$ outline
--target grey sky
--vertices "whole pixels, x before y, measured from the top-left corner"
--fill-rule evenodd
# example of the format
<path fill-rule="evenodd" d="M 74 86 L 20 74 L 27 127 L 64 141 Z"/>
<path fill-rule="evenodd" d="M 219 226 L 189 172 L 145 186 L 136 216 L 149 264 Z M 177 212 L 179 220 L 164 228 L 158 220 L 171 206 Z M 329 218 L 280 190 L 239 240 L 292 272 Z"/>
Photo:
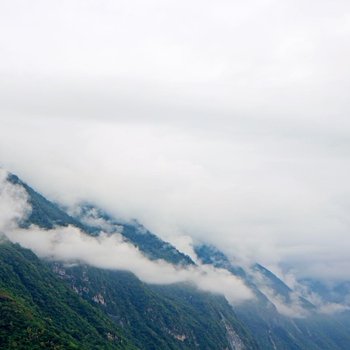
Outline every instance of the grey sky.
<path fill-rule="evenodd" d="M 0 156 L 2 164 L 51 197 L 69 204 L 89 197 L 120 216 L 137 218 L 165 238 L 188 235 L 217 244 L 229 254 L 275 266 L 281 263 L 294 266 L 297 276 L 311 275 L 321 277 L 350 278 L 349 198 L 350 104 L 349 100 L 350 70 L 350 3 L 346 1 L 100 1 L 0 1 Z"/>

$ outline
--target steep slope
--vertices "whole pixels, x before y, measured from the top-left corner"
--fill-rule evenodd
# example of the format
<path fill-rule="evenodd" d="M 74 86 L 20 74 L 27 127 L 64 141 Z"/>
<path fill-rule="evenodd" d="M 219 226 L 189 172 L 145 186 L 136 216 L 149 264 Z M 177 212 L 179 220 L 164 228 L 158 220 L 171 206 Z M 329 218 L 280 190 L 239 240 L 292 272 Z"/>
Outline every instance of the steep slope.
<path fill-rule="evenodd" d="M 293 298 L 293 291 L 286 284 L 270 271 L 258 264 L 253 265 L 251 271 L 246 271 L 241 267 L 230 262 L 226 255 L 214 247 L 206 245 L 195 246 L 196 253 L 203 263 L 209 264 L 226 269 L 232 273 L 243 278 L 256 295 L 256 300 L 236 306 L 235 311 L 240 320 L 255 334 L 255 338 L 262 349 L 315 349 L 319 350 L 348 349 L 350 344 L 349 327 L 345 314 L 332 316 L 316 314 L 314 306 L 302 297 Z M 278 312 L 274 302 L 283 304 L 291 314 L 294 310 L 296 315 L 287 317 Z M 267 288 L 268 292 L 267 296 L 263 293 Z"/>
<path fill-rule="evenodd" d="M 79 228 L 85 232 L 92 235 L 96 235 L 103 231 L 111 233 L 118 232 L 122 234 L 124 238 L 139 248 L 145 255 L 151 259 L 162 259 L 174 264 L 189 265 L 194 264 L 190 257 L 182 253 L 169 243 L 163 241 L 135 221 L 128 223 L 123 223 L 115 219 L 104 211 L 90 204 L 83 204 L 78 208 L 73 216 L 68 214 L 56 204 L 53 203 L 22 181 L 15 174 L 9 174 L 8 179 L 11 183 L 22 186 L 28 194 L 28 200 L 31 207 L 30 215 L 20 224 L 24 227 L 28 227 L 31 223 L 45 229 L 51 229 L 56 226 L 65 226 L 72 225 Z"/>
<path fill-rule="evenodd" d="M 207 293 L 203 293 L 190 286 L 180 285 L 174 285 L 166 287 L 154 286 L 143 283 L 130 273 L 118 271 L 109 271 L 81 265 L 67 266 L 61 263 L 45 261 L 45 264 L 70 287 L 77 294 L 93 306 L 97 306 L 117 325 L 122 328 L 126 335 L 141 349 L 192 349 L 196 348 L 212 350 L 219 349 L 259 349 L 249 332 L 238 321 L 231 307 L 224 298 Z M 168 243 L 164 242 L 137 223 L 121 224 L 104 214 L 104 228 L 109 232 L 120 232 L 128 240 L 135 245 L 151 259 L 163 259 L 178 265 L 186 265 L 193 264 L 190 258 L 180 252 Z M 92 222 L 87 222 L 85 217 L 84 223 L 69 215 L 18 179 L 12 177 L 12 181 L 24 187 L 29 197 L 29 201 L 32 206 L 32 213 L 23 225 L 35 224 L 45 229 L 49 229 L 55 226 L 64 226 L 73 225 L 81 228 L 86 232 L 96 235 L 102 228 Z"/>
<path fill-rule="evenodd" d="M 131 345 L 111 321 L 103 313 L 80 298 L 41 261 L 30 251 L 8 242 L 1 242 L 0 248 L 0 349 L 114 349 L 135 349 Z"/>
<path fill-rule="evenodd" d="M 127 240 L 137 247 L 150 259 L 162 259 L 176 265 L 193 265 L 194 263 L 191 258 L 181 252 L 169 243 L 165 242 L 152 233 L 135 220 L 131 222 L 127 223 L 117 220 L 105 211 L 91 204 L 83 203 L 80 207 L 75 210 L 74 218 L 85 224 L 86 227 L 95 232 L 105 231 L 111 233 L 118 232 Z"/>
<path fill-rule="evenodd" d="M 241 344 L 241 349 L 257 349 L 255 342 L 250 335 L 238 321 L 232 309 L 224 298 L 201 292 L 190 286 L 184 285 L 160 286 L 144 284 L 129 272 L 108 271 L 86 266 L 65 266 L 60 263 L 54 263 L 53 268 L 61 277 L 70 283 L 73 290 L 90 302 L 97 305 L 117 323 L 141 349 L 237 349 L 229 343 Z M 230 334 L 226 329 L 230 328 Z"/>
<path fill-rule="evenodd" d="M 154 286 L 143 283 L 130 273 L 118 271 L 108 271 L 83 265 L 67 266 L 60 262 L 42 262 L 61 279 L 65 288 L 70 287 L 70 293 L 74 291 L 78 300 L 84 299 L 95 311 L 96 307 L 116 325 L 141 349 L 249 349 L 348 350 L 350 342 L 350 319 L 347 313 L 332 316 L 316 313 L 315 307 L 307 300 L 295 294 L 288 286 L 269 270 L 257 263 L 248 269 L 233 263 L 221 252 L 214 247 L 203 245 L 194 248 L 202 263 L 225 269 L 244 280 L 256 296 L 255 300 L 238 305 L 232 308 L 223 297 L 201 292 L 189 285 Z M 163 259 L 176 265 L 186 266 L 195 264 L 190 258 L 168 243 L 163 241 L 136 222 L 122 223 L 93 205 L 84 205 L 73 215 L 69 215 L 63 210 L 36 192 L 12 174 L 9 181 L 21 185 L 26 190 L 33 210 L 29 218 L 22 223 L 23 227 L 34 224 L 46 229 L 58 226 L 73 225 L 92 235 L 97 235 L 102 231 L 110 233 L 120 234 L 128 241 L 136 246 L 150 259 Z M 31 311 L 39 326 L 44 327 L 45 316 L 33 313 L 31 305 L 18 303 L 17 293 L 6 290 L 8 281 L 4 279 L 3 284 L 5 289 L 1 295 L 5 311 L 8 307 L 17 308 L 20 320 Z M 338 292 L 345 298 L 348 286 L 344 284 Z M 66 329 L 68 336 L 63 337 L 71 342 L 73 337 Z M 118 332 L 118 338 L 109 335 L 109 339 L 122 339 Z M 117 344 L 128 346 L 128 342 Z M 24 331 L 25 327 L 16 326 Z M 51 327 L 57 327 L 54 321 Z M 55 330 L 55 334 L 62 334 Z M 27 336 L 23 332 L 24 340 Z"/>
<path fill-rule="evenodd" d="M 87 225 L 83 225 L 80 221 L 75 219 L 62 210 L 55 204 L 49 201 L 43 196 L 34 190 L 29 186 L 18 178 L 15 174 L 8 174 L 8 181 L 14 185 L 18 185 L 24 188 L 28 195 L 28 201 L 31 207 L 31 211 L 29 216 L 21 222 L 22 227 L 27 227 L 28 225 L 33 224 L 46 229 L 51 229 L 56 226 L 65 226 L 72 225 L 77 227 L 85 231 L 90 233 L 94 233 L 94 230 Z"/>

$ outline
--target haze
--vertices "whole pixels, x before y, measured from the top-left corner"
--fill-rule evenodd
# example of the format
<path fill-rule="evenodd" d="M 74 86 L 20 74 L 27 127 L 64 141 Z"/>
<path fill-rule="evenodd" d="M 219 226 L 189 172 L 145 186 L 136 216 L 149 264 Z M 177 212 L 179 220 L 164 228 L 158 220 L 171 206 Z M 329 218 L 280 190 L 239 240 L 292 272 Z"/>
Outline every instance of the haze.
<path fill-rule="evenodd" d="M 292 272 L 298 277 L 312 277 L 330 280 L 350 279 L 349 234 L 349 115 L 350 5 L 348 1 L 147 1 L 14 1 L 0 1 L 0 157 L 2 165 L 52 199 L 72 207 L 82 199 L 94 202 L 123 219 L 136 218 L 155 233 L 179 245 L 192 240 L 214 243 L 229 255 L 249 262 L 258 261 L 275 271 Z"/>

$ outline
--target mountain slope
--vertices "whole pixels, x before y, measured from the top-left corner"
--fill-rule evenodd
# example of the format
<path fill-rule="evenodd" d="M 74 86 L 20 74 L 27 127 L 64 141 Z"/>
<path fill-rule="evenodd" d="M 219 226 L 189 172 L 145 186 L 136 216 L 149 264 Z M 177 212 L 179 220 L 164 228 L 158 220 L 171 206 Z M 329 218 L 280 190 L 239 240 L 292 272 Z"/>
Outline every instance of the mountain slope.
<path fill-rule="evenodd" d="M 101 312 L 80 298 L 64 283 L 41 261 L 30 251 L 8 242 L 1 242 L 0 250 L 0 349 L 7 349 L 134 349 L 112 322 Z"/>
<path fill-rule="evenodd" d="M 49 273 L 55 273 L 61 281 L 57 288 L 56 300 L 65 299 L 61 304 L 71 307 L 70 300 L 86 305 L 66 312 L 71 327 L 61 329 L 62 317 L 54 306 L 53 318 L 40 309 L 32 300 L 32 296 L 22 299 L 24 295 L 37 287 L 33 281 L 24 279 L 22 285 L 18 284 L 15 275 L 9 273 L 10 279 L 3 277 L 0 298 L 4 313 L 8 319 L 6 327 L 12 324 L 24 340 L 31 339 L 32 335 L 26 333 L 28 328 L 35 330 L 35 334 L 51 334 L 43 339 L 44 344 L 53 348 L 72 348 L 88 338 L 79 334 L 83 330 L 76 324 L 80 316 L 84 325 L 87 304 L 94 316 L 87 321 L 92 330 L 89 334 L 98 334 L 93 340 L 102 342 L 101 349 L 108 349 L 112 340 L 118 341 L 117 346 L 132 347 L 131 343 L 123 340 L 122 333 L 140 349 L 224 349 L 241 350 L 248 349 L 325 350 L 348 350 L 350 343 L 350 316 L 346 313 L 332 316 L 319 314 L 310 302 L 298 295 L 273 273 L 258 263 L 249 268 L 234 264 L 221 252 L 214 247 L 203 245 L 194 248 L 201 263 L 224 269 L 243 280 L 255 295 L 256 299 L 233 307 L 221 296 L 201 292 L 192 286 L 182 284 L 163 286 L 145 284 L 128 272 L 110 271 L 83 265 L 67 265 L 61 262 L 39 261 L 46 270 L 39 269 L 36 276 L 33 270 L 29 274 L 39 281 Z M 90 235 L 98 235 L 102 231 L 123 236 L 125 240 L 138 247 L 143 254 L 152 260 L 161 259 L 182 267 L 195 264 L 190 258 L 156 236 L 136 222 L 122 223 L 93 205 L 83 205 L 79 212 L 72 216 L 29 187 L 12 174 L 8 180 L 23 187 L 27 192 L 32 209 L 31 215 L 22 223 L 23 228 L 34 224 L 46 229 L 61 226 L 74 225 Z M 40 291 L 43 300 L 52 300 L 52 291 L 45 288 Z M 25 265 L 26 261 L 17 259 L 8 272 L 15 266 Z M 17 339 L 7 339 L 7 343 L 15 348 Z M 7 258 L 18 255 L 11 248 Z M 104 342 L 105 329 L 111 329 L 107 334 L 107 346 Z M 344 298 L 347 290 L 346 285 L 340 292 Z M 11 313 L 13 309 L 19 316 L 11 319 Z M 103 320 L 97 317 L 96 308 L 100 310 Z M 54 344 L 44 343 L 53 338 Z M 46 319 L 53 320 L 47 324 Z M 77 326 L 78 335 L 74 332 Z"/>
<path fill-rule="evenodd" d="M 26 192 L 28 196 L 28 201 L 31 208 L 31 211 L 28 217 L 24 219 L 21 223 L 21 227 L 27 227 L 31 224 L 33 224 L 46 229 L 51 229 L 57 226 L 65 226 L 72 225 L 77 227 L 89 233 L 93 233 L 93 231 L 90 227 L 83 225 L 80 221 L 75 219 L 62 210 L 55 204 L 51 202 L 44 197 L 18 178 L 15 174 L 8 174 L 8 181 L 13 184 L 21 186 Z"/>
<path fill-rule="evenodd" d="M 237 319 L 232 309 L 224 298 L 201 292 L 193 287 L 186 285 L 158 286 L 145 284 L 140 281 L 132 274 L 127 272 L 103 270 L 87 266 L 66 266 L 56 262 L 53 267 L 61 277 L 69 282 L 73 290 L 90 302 L 97 305 L 113 319 L 140 348 L 147 349 L 229 349 L 229 335 L 226 330 L 225 323 L 229 324 L 237 339 L 249 349 L 258 349 L 252 338 Z"/>
<path fill-rule="evenodd" d="M 235 307 L 235 311 L 238 317 L 253 333 L 261 349 L 294 349 L 321 350 L 348 349 L 350 342 L 348 317 L 344 314 L 335 316 L 316 314 L 314 306 L 304 298 L 298 297 L 293 301 L 293 290 L 269 270 L 258 264 L 253 265 L 251 271 L 246 271 L 241 267 L 230 262 L 226 255 L 214 247 L 205 245 L 194 247 L 198 257 L 203 263 L 226 269 L 235 275 L 242 277 L 255 294 L 256 299 Z M 273 302 L 277 301 L 289 308 L 291 313 L 297 307 L 296 313 L 304 313 L 304 316 L 287 317 L 278 312 Z M 267 288 L 269 292 L 266 296 L 264 293 Z"/>
<path fill-rule="evenodd" d="M 166 287 L 153 286 L 143 283 L 130 273 L 118 271 L 109 271 L 82 265 L 66 266 L 62 263 L 56 262 L 42 261 L 57 275 L 80 297 L 84 298 L 91 306 L 97 307 L 117 325 L 122 328 L 127 337 L 141 349 L 191 349 L 195 348 L 213 350 L 218 349 L 258 349 L 256 343 L 248 331 L 238 321 L 231 307 L 224 298 L 207 293 L 203 293 L 191 286 L 179 285 L 174 285 Z M 34 224 L 48 230 L 56 225 L 63 226 L 73 225 L 81 228 L 86 232 L 96 235 L 101 228 L 91 223 L 83 223 L 65 213 L 56 205 L 48 201 L 17 178 L 15 183 L 23 186 L 29 197 L 29 201 L 32 206 L 32 213 L 26 221 L 26 225 Z M 111 232 L 117 231 L 121 225 L 126 239 L 150 257 L 154 259 L 163 259 L 178 265 L 194 264 L 191 260 L 168 243 L 164 242 L 146 230 L 136 223 L 122 225 L 110 218 L 109 225 L 114 227 Z"/>
<path fill-rule="evenodd" d="M 75 211 L 74 219 L 78 220 L 83 223 L 88 227 L 90 231 L 96 232 L 105 231 L 111 233 L 118 232 L 128 241 L 139 248 L 145 256 L 152 260 L 161 259 L 176 265 L 194 265 L 194 263 L 189 256 L 182 253 L 169 243 L 163 241 L 140 224 L 135 220 L 128 223 L 118 221 L 105 211 L 91 204 L 84 203 L 77 209 Z"/>
<path fill-rule="evenodd" d="M 189 265 L 194 264 L 190 257 L 182 253 L 169 243 L 163 241 L 135 221 L 128 223 L 123 223 L 113 218 L 104 211 L 90 204 L 83 204 L 76 212 L 74 216 L 68 214 L 56 204 L 52 203 L 13 174 L 9 174 L 8 181 L 16 185 L 23 187 L 27 194 L 29 203 L 31 207 L 30 215 L 21 222 L 22 227 L 28 227 L 31 223 L 45 229 L 51 229 L 57 226 L 66 226 L 71 225 L 79 228 L 85 232 L 92 235 L 96 235 L 104 230 L 110 233 L 118 232 L 122 234 L 125 239 L 136 246 L 150 259 L 162 259 L 174 264 Z"/>

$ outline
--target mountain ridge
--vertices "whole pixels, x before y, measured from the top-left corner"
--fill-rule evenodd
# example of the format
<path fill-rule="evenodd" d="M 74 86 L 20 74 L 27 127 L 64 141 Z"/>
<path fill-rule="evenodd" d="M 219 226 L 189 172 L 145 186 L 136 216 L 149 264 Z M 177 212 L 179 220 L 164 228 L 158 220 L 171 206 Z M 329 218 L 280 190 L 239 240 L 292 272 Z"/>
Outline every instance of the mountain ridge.
<path fill-rule="evenodd" d="M 314 311 L 314 305 L 301 297 L 296 299 L 298 305 L 309 314 L 295 318 L 281 315 L 274 304 L 273 296 L 287 305 L 296 301 L 290 299 L 293 290 L 270 271 L 258 264 L 253 265 L 252 272 L 262 275 L 265 287 L 269 287 L 271 295 L 262 291 L 251 272 L 238 265 L 234 265 L 224 254 L 214 247 L 204 245 L 193 247 L 202 264 L 226 270 L 233 275 L 242 279 L 255 294 L 256 300 L 246 302 L 233 306 L 223 303 L 224 298 L 199 291 L 187 285 L 176 284 L 167 286 L 145 284 L 130 273 L 119 271 L 109 271 L 81 264 L 67 265 L 63 262 L 43 261 L 69 288 L 94 307 L 98 308 L 115 323 L 120 326 L 131 342 L 144 349 L 189 349 L 193 348 L 206 349 L 273 349 L 303 349 L 307 350 L 346 349 L 350 342 L 348 334 L 350 327 L 349 317 L 344 314 L 340 317 L 318 315 Z M 148 258 L 152 260 L 162 259 L 169 263 L 185 267 L 195 265 L 192 259 L 179 251 L 170 244 L 163 241 L 136 222 L 128 224 L 120 222 L 94 205 L 89 204 L 85 211 L 93 210 L 99 225 L 88 224 L 82 215 L 71 216 L 31 188 L 14 175 L 9 175 L 9 181 L 22 187 L 26 190 L 32 210 L 26 221 L 21 223 L 24 229 L 34 224 L 47 230 L 57 227 L 67 227 L 71 225 L 92 236 L 98 236 L 103 230 L 102 219 L 110 228 L 110 234 L 125 234 L 124 239 L 134 245 Z M 141 299 L 145 301 L 144 307 L 136 307 Z M 174 325 L 180 321 L 182 328 Z M 139 326 L 133 328 L 132 322 Z M 212 328 L 211 334 L 205 333 Z M 127 304 L 129 312 L 124 308 Z M 207 316 L 207 321 L 202 323 Z M 150 317 L 151 323 L 147 321 Z"/>

